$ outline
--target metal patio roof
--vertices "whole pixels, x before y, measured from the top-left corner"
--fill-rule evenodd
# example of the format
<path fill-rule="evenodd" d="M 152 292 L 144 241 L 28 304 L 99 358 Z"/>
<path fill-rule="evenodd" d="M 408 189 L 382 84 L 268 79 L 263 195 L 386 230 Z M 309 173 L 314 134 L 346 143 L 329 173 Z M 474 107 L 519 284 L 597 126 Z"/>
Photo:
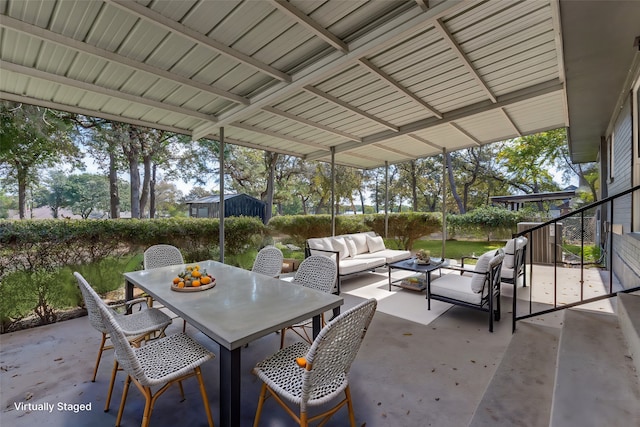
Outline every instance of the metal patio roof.
<path fill-rule="evenodd" d="M 334 150 L 336 163 L 367 168 L 419 158 L 571 125 L 572 153 L 575 161 L 593 161 L 630 66 L 639 58 L 627 36 L 640 28 L 640 2 L 531 0 L 446 1 L 438 0 L 182 0 L 104 0 L 0 0 L 0 98 L 193 135 L 193 139 L 217 137 L 221 126 L 228 143 L 299 156 L 311 160 L 329 161 Z M 586 63 L 580 53 L 590 51 L 574 35 L 590 31 L 604 43 L 617 43 L 599 51 L 596 63 Z M 590 66 L 605 64 L 616 71 L 603 78 L 601 70 L 579 69 L 580 63 Z M 601 91 L 609 96 L 591 115 L 585 114 Z M 597 90 L 581 96 L 586 79 Z M 576 98 L 572 93 L 572 75 L 576 75 Z M 591 31 L 593 21 L 606 31 Z M 600 13 L 602 8 L 615 8 L 615 13 Z"/>

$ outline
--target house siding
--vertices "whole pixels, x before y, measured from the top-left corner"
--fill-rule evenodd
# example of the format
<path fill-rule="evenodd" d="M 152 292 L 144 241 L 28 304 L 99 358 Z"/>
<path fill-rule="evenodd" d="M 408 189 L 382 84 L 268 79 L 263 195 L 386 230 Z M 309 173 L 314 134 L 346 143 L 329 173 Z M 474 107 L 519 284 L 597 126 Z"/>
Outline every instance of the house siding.
<path fill-rule="evenodd" d="M 631 194 L 615 200 L 613 207 L 613 212 L 609 212 L 612 224 L 622 225 L 622 234 L 612 233 L 612 258 L 611 269 L 624 288 L 630 288 L 640 286 L 640 239 L 636 233 L 632 233 L 632 218 L 633 212 L 632 207 L 633 199 Z M 612 196 L 629 189 L 633 186 L 633 126 L 631 102 L 631 98 L 628 98 L 623 107 L 614 126 L 613 169 L 613 182 L 608 182 L 608 195 Z"/>

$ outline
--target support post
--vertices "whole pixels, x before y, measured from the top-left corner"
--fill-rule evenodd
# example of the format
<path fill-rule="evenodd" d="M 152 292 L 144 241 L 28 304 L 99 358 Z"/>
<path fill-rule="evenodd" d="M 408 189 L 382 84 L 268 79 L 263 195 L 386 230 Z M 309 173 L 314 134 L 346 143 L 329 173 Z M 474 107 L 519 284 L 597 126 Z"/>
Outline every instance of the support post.
<path fill-rule="evenodd" d="M 388 238 L 388 215 L 389 195 L 389 166 L 388 161 L 385 161 L 385 232 L 385 238 Z"/>
<path fill-rule="evenodd" d="M 224 264 L 224 214 L 225 210 L 224 197 L 224 143 L 224 127 L 220 127 L 219 135 L 220 133 L 219 160 L 220 167 L 219 174 L 219 192 L 220 196 L 219 203 L 219 246 L 220 252 L 219 261 Z"/>
<path fill-rule="evenodd" d="M 445 256 L 446 246 L 446 210 L 446 189 L 447 171 L 446 152 L 446 148 L 443 147 L 443 172 L 442 195 L 442 246 L 441 257 L 444 261 Z"/>
<path fill-rule="evenodd" d="M 336 212 L 335 205 L 335 146 L 330 147 L 331 157 L 331 208 L 330 206 L 331 212 L 331 228 L 332 236 L 335 236 L 336 230 L 336 220 L 335 216 Z"/>

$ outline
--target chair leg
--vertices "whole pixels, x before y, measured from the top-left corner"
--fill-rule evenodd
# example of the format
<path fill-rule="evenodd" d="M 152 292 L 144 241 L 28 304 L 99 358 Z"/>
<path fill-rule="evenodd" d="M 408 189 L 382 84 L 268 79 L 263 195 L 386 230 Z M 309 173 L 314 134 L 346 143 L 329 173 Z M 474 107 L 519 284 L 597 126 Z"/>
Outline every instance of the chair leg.
<path fill-rule="evenodd" d="M 284 342 L 285 338 L 286 328 L 284 328 L 283 330 L 282 328 L 280 339 L 280 348 L 281 350 L 284 346 Z"/>
<path fill-rule="evenodd" d="M 114 359 L 114 364 L 110 381 L 108 393 L 107 398 L 105 404 L 104 412 L 108 412 L 112 395 L 113 390 L 118 369 L 118 361 Z"/>
<path fill-rule="evenodd" d="M 186 399 L 184 392 L 183 385 L 182 386 L 182 381 L 178 381 L 178 385 L 182 399 L 181 398 L 181 402 L 184 402 Z"/>
<path fill-rule="evenodd" d="M 202 376 L 200 367 L 199 366 L 194 369 L 196 373 L 196 376 L 198 380 L 202 398 L 208 421 L 210 427 L 214 427 L 214 424 L 208 399 Z"/>
<path fill-rule="evenodd" d="M 128 374 L 124 384 L 123 393 L 122 395 L 120 407 L 118 413 L 115 426 L 118 427 L 120 426 L 121 421 L 127 397 L 128 391 L 131 382 L 131 378 Z"/>
<path fill-rule="evenodd" d="M 152 393 L 150 387 L 143 387 L 143 393 L 145 397 L 145 405 L 141 427 L 148 427 L 150 422 L 151 413 L 153 408 L 154 399 L 152 397 Z"/>
<path fill-rule="evenodd" d="M 354 412 L 353 407 L 350 390 L 349 386 L 348 385 L 345 389 L 345 393 L 347 402 L 347 406 L 349 415 L 350 423 L 351 427 L 356 427 L 355 415 Z"/>
<path fill-rule="evenodd" d="M 266 383 L 262 383 L 261 391 L 259 397 L 258 404 L 254 421 L 253 427 L 258 427 L 261 414 L 264 402 L 266 398 L 266 396 L 267 388 Z"/>
<path fill-rule="evenodd" d="M 107 337 L 107 333 L 102 333 L 102 337 L 100 346 L 96 361 L 96 362 L 93 375 L 92 382 L 95 382 L 96 377 L 99 366 L 104 349 Z"/>

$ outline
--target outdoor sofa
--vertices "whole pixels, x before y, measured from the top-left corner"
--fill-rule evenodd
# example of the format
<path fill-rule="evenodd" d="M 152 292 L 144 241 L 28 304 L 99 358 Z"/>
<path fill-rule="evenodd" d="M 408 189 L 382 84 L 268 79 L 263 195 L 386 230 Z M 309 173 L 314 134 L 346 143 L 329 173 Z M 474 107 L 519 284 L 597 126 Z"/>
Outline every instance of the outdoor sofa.
<path fill-rule="evenodd" d="M 411 251 L 387 249 L 382 238 L 372 231 L 365 232 L 342 235 L 332 237 L 312 238 L 307 240 L 305 250 L 305 256 L 314 255 L 322 255 L 331 257 L 335 260 L 338 267 L 337 288 L 337 293 L 340 293 L 341 279 L 346 276 L 375 270 L 376 268 L 383 267 L 390 263 L 411 258 Z"/>

